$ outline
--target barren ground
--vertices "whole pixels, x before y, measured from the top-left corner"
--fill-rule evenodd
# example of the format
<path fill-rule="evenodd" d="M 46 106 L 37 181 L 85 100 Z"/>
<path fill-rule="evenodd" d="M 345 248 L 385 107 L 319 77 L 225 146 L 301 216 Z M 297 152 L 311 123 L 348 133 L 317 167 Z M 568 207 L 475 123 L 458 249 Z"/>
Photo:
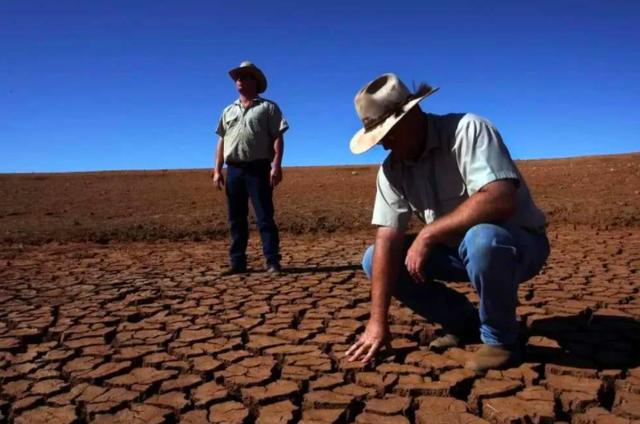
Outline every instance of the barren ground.
<path fill-rule="evenodd" d="M 360 255 L 374 235 L 369 223 L 376 167 L 288 168 L 276 198 L 286 273 L 276 277 L 264 273 L 256 234 L 251 234 L 251 274 L 221 278 L 227 251 L 224 198 L 212 189 L 206 171 L 128 172 L 73 174 L 0 175 L 0 392 L 0 422 L 31 423 L 113 422 L 344 423 L 621 423 L 640 423 L 640 154 L 618 156 L 519 162 L 536 200 L 549 216 L 552 254 L 542 274 L 521 285 L 518 313 L 526 361 L 516 368 L 477 377 L 461 367 L 477 344 L 435 353 L 425 347 L 441 330 L 396 301 L 392 306 L 393 349 L 371 367 L 345 362 L 342 354 L 368 319 L 369 284 L 359 267 Z M 475 302 L 478 298 L 467 283 L 450 284 Z"/>
<path fill-rule="evenodd" d="M 53 241 L 70 241 L 197 240 L 227 237 L 225 194 L 213 189 L 208 170 L 186 170 L 182 171 L 145 171 L 51 174 L 0 174 L 0 242 L 39 243 Z M 577 225 L 600 229 L 640 227 L 640 154 L 626 155 L 550 160 L 519 161 L 518 165 L 526 178 L 538 204 L 547 214 L 552 227 Z M 371 231 L 370 220 L 375 188 L 376 165 L 355 167 L 286 168 L 283 182 L 276 191 L 275 199 L 278 224 L 282 231 L 294 234 L 335 232 Z"/>

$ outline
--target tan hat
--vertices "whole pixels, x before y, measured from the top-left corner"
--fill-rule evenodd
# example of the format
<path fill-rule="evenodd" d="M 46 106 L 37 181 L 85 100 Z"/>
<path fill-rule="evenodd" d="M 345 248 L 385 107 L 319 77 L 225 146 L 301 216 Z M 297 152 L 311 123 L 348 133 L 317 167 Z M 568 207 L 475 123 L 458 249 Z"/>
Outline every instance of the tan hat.
<path fill-rule="evenodd" d="M 229 74 L 234 81 L 236 80 L 237 76 L 240 72 L 245 72 L 249 73 L 253 75 L 257 82 L 257 92 L 262 93 L 266 91 L 267 85 L 267 80 L 265 76 L 261 70 L 250 61 L 243 61 L 239 66 L 229 71 Z"/>
<path fill-rule="evenodd" d="M 356 95 L 354 100 L 356 111 L 363 124 L 363 128 L 358 131 L 351 139 L 350 146 L 352 153 L 359 154 L 368 150 L 379 142 L 406 113 L 423 99 L 439 89 L 422 84 L 415 93 L 411 93 L 404 84 L 395 74 L 387 73 L 366 84 Z"/>

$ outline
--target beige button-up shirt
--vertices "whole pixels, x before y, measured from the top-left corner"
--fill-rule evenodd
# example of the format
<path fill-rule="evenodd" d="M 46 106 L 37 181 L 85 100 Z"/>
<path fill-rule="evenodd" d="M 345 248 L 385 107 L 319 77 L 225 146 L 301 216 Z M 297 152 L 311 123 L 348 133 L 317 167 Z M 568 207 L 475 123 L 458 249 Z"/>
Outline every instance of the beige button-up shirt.
<path fill-rule="evenodd" d="M 452 211 L 489 182 L 503 179 L 513 179 L 519 183 L 516 193 L 517 211 L 508 222 L 536 232 L 544 232 L 545 216 L 535 205 L 525 181 L 513 161 L 496 128 L 487 120 L 472 114 L 456 114 L 442 115 L 426 114 L 427 129 L 426 146 L 420 158 L 415 162 L 395 160 L 391 152 L 385 160 L 379 170 L 377 178 L 377 191 L 372 220 L 372 224 L 405 230 L 412 214 L 427 224 Z"/>
<path fill-rule="evenodd" d="M 285 132 L 289 127 L 287 122 L 284 118 L 280 109 L 276 103 L 258 96 L 249 107 L 245 109 L 239 99 L 224 109 L 218 123 L 216 133 L 224 139 L 223 154 L 226 163 L 239 163 L 265 159 L 272 160 L 274 153 L 273 145 L 275 138 Z"/>

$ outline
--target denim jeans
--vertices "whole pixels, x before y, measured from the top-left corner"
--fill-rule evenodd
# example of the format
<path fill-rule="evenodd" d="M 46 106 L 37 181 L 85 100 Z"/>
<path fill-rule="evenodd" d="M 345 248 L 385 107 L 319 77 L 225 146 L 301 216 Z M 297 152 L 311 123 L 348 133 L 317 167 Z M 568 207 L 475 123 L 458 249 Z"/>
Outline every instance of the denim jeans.
<path fill-rule="evenodd" d="M 425 278 L 447 281 L 471 281 L 480 298 L 479 306 L 480 336 L 483 343 L 497 345 L 516 343 L 518 332 L 516 313 L 518 284 L 536 276 L 544 264 L 549 254 L 549 242 L 545 235 L 535 234 L 516 226 L 490 224 L 486 223 L 470 228 L 457 248 L 439 245 L 431 251 L 423 270 Z M 440 323 L 445 331 L 459 334 L 469 329 L 463 327 L 478 313 L 465 296 L 437 281 L 430 281 L 424 284 L 414 282 L 406 270 L 403 260 L 401 273 L 393 295 L 416 312 L 431 321 Z M 363 269 L 370 279 L 372 274 L 374 245 L 365 251 L 362 263 Z M 415 237 L 405 239 L 403 258 Z"/>
<path fill-rule="evenodd" d="M 279 238 L 278 231 L 274 218 L 274 208 L 272 198 L 272 188 L 270 184 L 270 162 L 266 160 L 235 165 L 227 164 L 227 171 L 226 192 L 228 208 L 228 219 L 231 233 L 230 260 L 232 267 L 246 267 L 246 250 L 249 236 L 248 217 L 248 200 L 251 199 L 262 242 L 263 252 L 268 265 L 278 263 L 280 259 L 279 250 Z"/>

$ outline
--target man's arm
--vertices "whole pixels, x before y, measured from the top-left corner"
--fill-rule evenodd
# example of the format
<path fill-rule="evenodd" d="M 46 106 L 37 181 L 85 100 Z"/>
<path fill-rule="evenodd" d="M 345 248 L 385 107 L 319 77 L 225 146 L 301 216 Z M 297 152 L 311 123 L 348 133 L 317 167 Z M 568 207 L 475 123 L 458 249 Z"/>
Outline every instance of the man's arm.
<path fill-rule="evenodd" d="M 281 165 L 282 161 L 284 152 L 284 136 L 281 132 L 277 137 L 275 137 L 273 146 L 274 148 L 274 158 L 272 162 L 272 165 L 270 177 L 270 182 L 272 187 L 277 186 L 283 179 Z"/>
<path fill-rule="evenodd" d="M 402 248 L 404 236 L 404 231 L 389 227 L 380 227 L 377 232 L 374 250 L 373 265 L 373 272 L 371 280 L 371 313 L 365 331 L 356 342 L 347 350 L 346 355 L 351 362 L 362 358 L 363 363 L 369 362 L 383 345 L 389 342 L 390 334 L 388 323 L 388 313 L 391 296 L 398 278 L 402 255 Z"/>
<path fill-rule="evenodd" d="M 224 138 L 220 136 L 218 142 L 216 149 L 216 153 L 214 158 L 214 162 L 213 181 L 216 186 L 220 191 L 224 186 L 224 177 L 222 171 L 224 160 L 223 154 Z"/>
<path fill-rule="evenodd" d="M 473 226 L 481 223 L 492 222 L 500 222 L 509 219 L 516 212 L 516 184 L 514 180 L 504 180 L 494 181 L 486 185 L 460 205 L 455 210 L 427 225 L 422 229 L 406 254 L 405 264 L 412 277 L 419 281 L 425 281 L 422 272 L 423 266 L 432 247 L 440 243 L 444 243 L 449 239 L 464 233 Z"/>

